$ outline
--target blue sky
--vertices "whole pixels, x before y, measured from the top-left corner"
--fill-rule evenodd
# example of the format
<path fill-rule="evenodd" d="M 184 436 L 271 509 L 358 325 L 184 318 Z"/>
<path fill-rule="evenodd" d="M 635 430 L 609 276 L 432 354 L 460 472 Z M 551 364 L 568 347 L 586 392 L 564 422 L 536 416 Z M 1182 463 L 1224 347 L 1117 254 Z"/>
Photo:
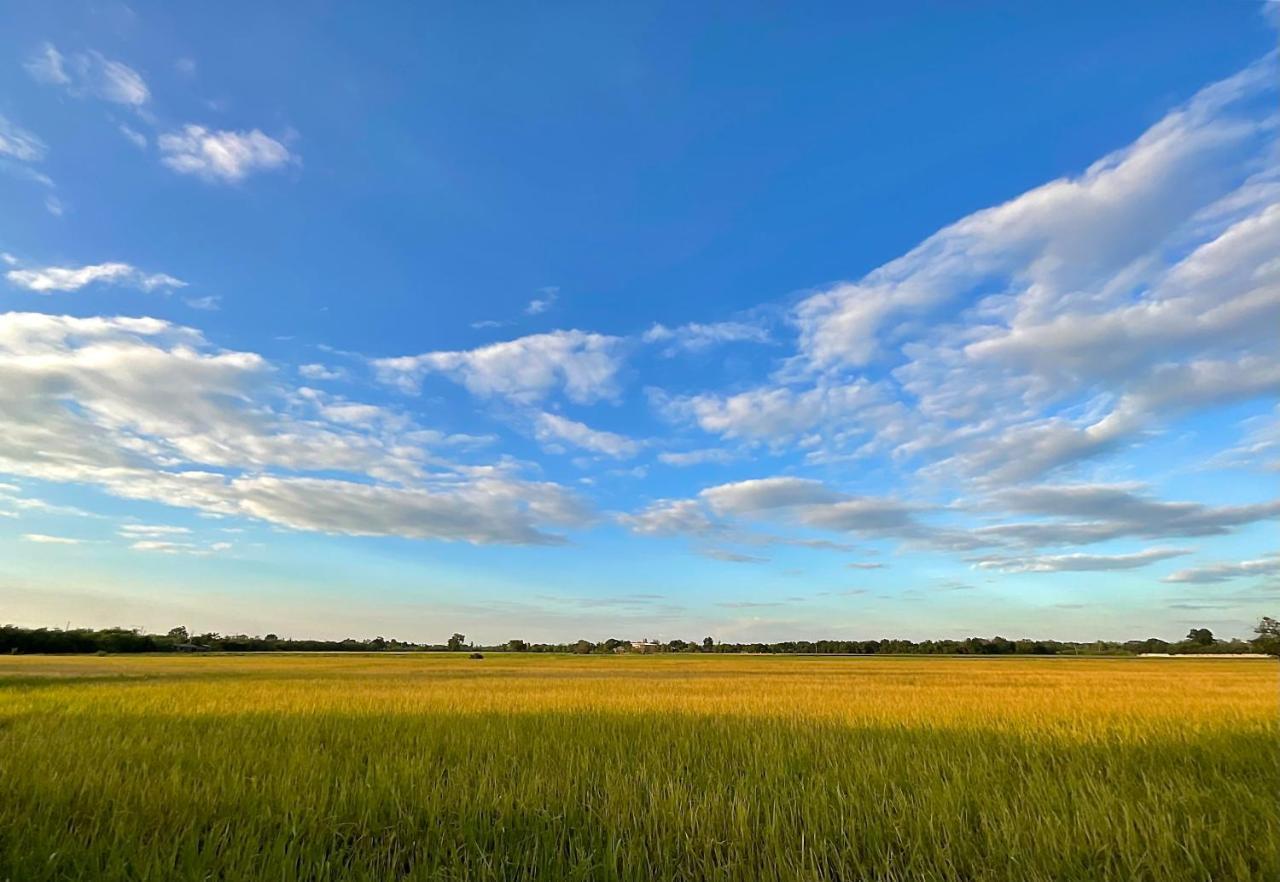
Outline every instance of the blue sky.
<path fill-rule="evenodd" d="M 0 621 L 441 640 L 457 629 L 478 640 L 637 636 L 739 639 L 905 636 L 1177 637 L 1194 624 L 1237 635 L 1280 605 L 1276 535 L 1280 370 L 1280 192 L 1275 5 L 1205 3 L 954 7 L 886 7 L 512 7 L 104 4 L 12 5 L 0 44 Z"/>

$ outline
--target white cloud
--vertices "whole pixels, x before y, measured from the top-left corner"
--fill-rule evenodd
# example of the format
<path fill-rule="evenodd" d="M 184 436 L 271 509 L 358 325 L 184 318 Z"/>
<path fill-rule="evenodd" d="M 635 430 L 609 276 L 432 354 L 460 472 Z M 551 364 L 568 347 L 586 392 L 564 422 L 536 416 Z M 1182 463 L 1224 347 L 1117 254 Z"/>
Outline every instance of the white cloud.
<path fill-rule="evenodd" d="M 300 365 L 298 369 L 298 374 L 307 379 L 316 380 L 339 380 L 346 378 L 346 372 L 339 368 L 330 368 L 322 364 L 314 363 Z"/>
<path fill-rule="evenodd" d="M 216 311 L 220 309 L 221 298 L 216 295 L 206 295 L 201 297 L 184 299 L 184 303 L 191 308 L 204 311 Z"/>
<path fill-rule="evenodd" d="M 758 517 L 775 517 L 816 529 L 935 542 L 943 535 L 918 523 L 914 516 L 922 507 L 887 497 L 850 495 L 836 491 L 819 481 L 792 477 L 771 477 L 724 484 L 704 489 L 699 495 L 717 514 Z"/>
<path fill-rule="evenodd" d="M 661 500 L 651 504 L 641 511 L 634 514 L 620 514 L 616 520 L 634 533 L 647 536 L 696 536 L 714 533 L 721 529 L 707 515 L 698 501 L 689 499 L 676 500 Z"/>
<path fill-rule="evenodd" d="M 119 262 L 110 262 L 101 264 L 78 267 L 48 267 L 36 269 L 20 269 L 10 270 L 5 274 L 8 281 L 23 288 L 42 293 L 73 291 L 95 283 L 110 284 L 135 288 L 145 291 L 184 287 L 186 283 L 170 275 L 159 273 L 146 273 L 128 264 Z"/>
<path fill-rule="evenodd" d="M 89 96 L 110 102 L 137 108 L 149 102 L 150 94 L 143 77 L 135 70 L 121 62 L 109 59 L 94 50 L 63 55 L 52 43 L 46 43 L 23 64 L 28 73 L 39 82 L 65 87 L 71 94 L 78 97 Z"/>
<path fill-rule="evenodd" d="M 134 538 L 147 537 L 151 538 L 189 534 L 191 530 L 185 527 L 167 525 L 145 524 L 124 524 L 119 527 L 117 531 L 122 537 Z"/>
<path fill-rule="evenodd" d="M 22 512 L 33 511 L 45 514 L 79 517 L 96 517 L 92 513 L 72 506 L 54 504 L 42 499 L 20 495 L 21 488 L 17 484 L 0 483 L 0 517 L 18 518 Z"/>
<path fill-rule="evenodd" d="M 148 145 L 148 141 L 147 136 L 122 123 L 117 127 L 122 135 L 134 145 L 140 149 L 145 149 Z"/>
<path fill-rule="evenodd" d="M 958 506 L 939 508 L 882 496 L 861 496 L 840 492 L 817 480 L 783 475 L 716 485 L 700 491 L 697 500 L 664 500 L 638 513 L 619 518 L 631 531 L 649 535 L 703 535 L 712 533 L 733 544 L 765 545 L 780 544 L 814 547 L 825 540 L 809 540 L 745 532 L 734 527 L 731 520 L 712 521 L 706 510 L 723 519 L 741 518 L 776 521 L 815 530 L 899 540 L 910 545 L 949 551 L 969 551 L 987 548 L 1016 549 L 1018 553 L 979 557 L 984 568 L 1024 572 L 1046 572 L 1055 570 L 1116 569 L 1173 555 L 1169 548 L 1151 549 L 1137 556 L 1075 555 L 1029 556 L 1025 549 L 1043 546 L 1084 545 L 1128 537 L 1149 538 L 1199 537 L 1229 534 L 1240 526 L 1280 517 L 1280 502 L 1225 506 L 1157 500 L 1141 492 L 1141 485 L 1047 485 L 1008 489 L 989 496 L 969 512 L 998 514 L 1003 518 L 1020 514 L 1036 515 L 1036 520 L 956 526 L 932 518 L 949 519 L 964 509 Z M 879 568 L 874 563 L 854 568 Z"/>
<path fill-rule="evenodd" d="M 1234 77 L 1204 89 L 1186 105 L 1171 113 L 1130 146 L 1096 162 L 1078 178 L 1053 181 L 999 206 L 980 211 L 940 231 L 906 255 L 874 271 L 858 283 L 840 285 L 804 300 L 796 310 L 804 353 L 819 367 L 866 364 L 882 350 L 878 335 L 890 322 L 927 312 L 964 293 L 1002 293 L 1012 284 L 1025 296 L 1019 312 L 1026 317 L 1056 315 L 1065 303 L 1077 304 L 1119 280 L 1139 281 L 1150 254 L 1200 210 L 1240 184 L 1259 145 L 1271 136 L 1271 124 L 1252 115 L 1253 99 L 1274 88 L 1275 60 L 1271 56 Z"/>
<path fill-rule="evenodd" d="M 24 163 L 41 162 L 46 155 L 47 147 L 41 139 L 29 131 L 18 126 L 0 114 L 0 157 L 6 157 Z"/>
<path fill-rule="evenodd" d="M 1164 538 L 1224 535 L 1243 525 L 1280 517 L 1280 502 L 1216 506 L 1194 502 L 1158 500 L 1143 492 L 1143 486 L 1132 484 L 1077 484 L 1073 485 L 1037 485 L 1004 489 L 988 497 L 984 505 L 991 510 L 1032 515 L 1052 519 L 1000 524 L 974 529 L 973 536 L 995 543 L 1017 543 L 1036 546 L 1045 545 L 1085 544 L 1126 537 Z"/>
<path fill-rule="evenodd" d="M 1136 140 L 1076 176 L 1051 182 L 998 206 L 974 212 L 861 279 L 807 296 L 794 311 L 800 350 L 767 384 L 740 392 L 651 397 L 662 411 L 722 437 L 799 447 L 811 462 L 847 461 L 887 452 L 897 462 L 920 459 L 926 476 L 946 482 L 976 479 L 990 486 L 1015 484 L 1139 442 L 1163 424 L 1201 410 L 1280 394 L 1280 366 L 1270 333 L 1280 318 L 1280 179 L 1275 57 L 1269 57 L 1236 76 L 1207 88 Z M 655 340 L 672 334 L 657 328 Z"/>
<path fill-rule="evenodd" d="M 677 467 L 687 467 L 708 464 L 726 464 L 736 460 L 740 457 L 732 451 L 716 448 L 703 449 L 687 451 L 671 451 L 659 453 L 657 458 L 665 464 Z"/>
<path fill-rule="evenodd" d="M 502 397 L 521 404 L 535 404 L 559 387 L 574 402 L 587 404 L 616 394 L 615 378 L 621 363 L 620 338 L 572 330 L 527 336 L 466 351 L 443 351 L 403 357 L 378 359 L 372 362 L 380 378 L 408 392 L 416 392 L 427 373 L 439 372 L 462 384 L 473 394 L 482 397 Z"/>
<path fill-rule="evenodd" d="M 25 533 L 20 537 L 25 541 L 40 544 L 49 544 L 72 545 L 80 544 L 83 540 L 72 538 L 45 534 L 35 533 Z"/>
<path fill-rule="evenodd" d="M 31 77 L 42 83 L 58 85 L 71 85 L 71 78 L 65 69 L 63 57 L 51 43 L 46 43 L 24 63 L 24 67 Z"/>
<path fill-rule="evenodd" d="M 690 323 L 674 328 L 669 328 L 661 324 L 655 324 L 641 336 L 644 343 L 665 344 L 664 355 L 671 356 L 680 351 L 700 352 L 720 344 L 738 342 L 769 343 L 770 338 L 767 330 L 759 325 L 744 322 L 727 321 L 712 323 Z"/>
<path fill-rule="evenodd" d="M 770 562 L 768 558 L 756 556 L 717 547 L 695 548 L 696 554 L 716 560 L 734 563 L 761 564 Z M 778 603 L 723 603 L 719 606 L 743 607 L 762 606 L 776 606 Z"/>
<path fill-rule="evenodd" d="M 1194 549 L 1180 548 L 1151 548 L 1136 553 L 1112 555 L 1098 555 L 1078 553 L 1062 555 L 1023 557 L 1011 557 L 991 556 L 977 559 L 974 564 L 979 568 L 1014 573 L 1033 573 L 1125 570 L 1139 568 L 1174 557 L 1193 553 Z"/>
<path fill-rule="evenodd" d="M 715 392 L 658 401 L 659 406 L 670 416 L 682 420 L 692 420 L 704 431 L 732 439 L 761 440 L 777 443 L 793 440 L 816 428 L 842 426 L 846 432 L 864 420 L 887 425 L 886 403 L 878 389 L 868 382 L 856 381 L 845 385 L 819 385 L 801 392 L 784 386 L 762 387 L 726 396 Z"/>
<path fill-rule="evenodd" d="M 363 536 L 392 535 L 410 538 L 466 541 L 475 544 L 561 544 L 564 538 L 536 528 L 536 521 L 565 525 L 581 525 L 588 517 L 578 502 L 557 485 L 503 480 L 478 480 L 452 488 L 426 489 L 377 486 L 325 479 L 250 477 L 231 482 L 239 510 L 251 516 L 298 529 Z"/>
<path fill-rule="evenodd" d="M 557 301 L 559 294 L 559 287 L 543 287 L 540 291 L 541 296 L 530 301 L 524 311 L 526 315 L 532 316 L 541 314 L 549 310 Z"/>
<path fill-rule="evenodd" d="M 553 483 L 520 480 L 505 466 L 461 466 L 439 457 L 429 445 L 452 445 L 451 438 L 386 412 L 373 420 L 347 421 L 361 405 L 283 391 L 275 382 L 276 371 L 260 355 L 213 349 L 198 332 L 151 318 L 87 318 L 13 313 L 0 315 L 0 472 L 51 481 L 88 483 L 122 498 L 152 501 L 214 514 L 247 516 L 291 528 L 358 535 L 387 535 L 487 543 L 551 544 L 565 540 L 544 527 L 586 524 L 592 515 L 576 495 Z M 136 541 L 172 541 L 151 536 Z"/>
<path fill-rule="evenodd" d="M 773 509 L 799 506 L 826 505 L 841 501 L 843 497 L 817 480 L 789 477 L 762 478 L 715 486 L 702 491 L 700 495 L 715 511 L 725 514 L 753 514 Z"/>
<path fill-rule="evenodd" d="M 1203 464 L 1203 468 L 1242 468 L 1274 472 L 1280 472 L 1280 406 L 1276 406 L 1271 413 L 1246 419 L 1242 425 L 1244 432 L 1238 443 L 1216 454 Z"/>
<path fill-rule="evenodd" d="M 129 546 L 130 550 L 166 554 L 181 554 L 199 556 L 206 556 L 228 550 L 233 546 L 229 543 L 223 542 L 204 544 L 157 539 L 142 539 L 132 542 Z"/>
<path fill-rule="evenodd" d="M 211 130 L 199 125 L 187 124 L 181 130 L 160 135 L 157 140 L 162 163 L 179 173 L 193 175 L 210 182 L 237 183 L 256 172 L 280 169 L 299 160 L 284 144 L 256 129 L 247 131 Z"/>
<path fill-rule="evenodd" d="M 1177 571 L 1165 577 L 1163 581 L 1173 583 L 1191 583 L 1195 584 L 1218 583 L 1251 576 L 1280 574 L 1280 554 L 1272 553 L 1256 559 L 1234 562 L 1221 562 Z"/>
<path fill-rule="evenodd" d="M 545 445 L 554 445 L 560 442 L 615 458 L 629 458 L 639 452 L 641 445 L 636 441 L 615 433 L 593 429 L 580 422 L 574 421 L 552 413 L 542 412 L 537 415 L 534 421 L 534 431 L 536 439 Z"/>

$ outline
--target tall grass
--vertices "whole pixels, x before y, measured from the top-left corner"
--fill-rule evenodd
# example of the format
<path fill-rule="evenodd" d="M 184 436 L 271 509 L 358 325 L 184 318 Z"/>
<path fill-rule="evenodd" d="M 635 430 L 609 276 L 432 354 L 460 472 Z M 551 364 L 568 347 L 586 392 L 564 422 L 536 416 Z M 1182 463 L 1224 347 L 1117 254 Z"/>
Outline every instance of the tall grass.
<path fill-rule="evenodd" d="M 16 880 L 507 880 L 1280 880 L 1280 730 L 1274 665 L 1257 661 L 880 659 L 492 656 L 482 661 L 436 655 L 358 657 L 28 658 L 0 659 L 0 879 Z"/>

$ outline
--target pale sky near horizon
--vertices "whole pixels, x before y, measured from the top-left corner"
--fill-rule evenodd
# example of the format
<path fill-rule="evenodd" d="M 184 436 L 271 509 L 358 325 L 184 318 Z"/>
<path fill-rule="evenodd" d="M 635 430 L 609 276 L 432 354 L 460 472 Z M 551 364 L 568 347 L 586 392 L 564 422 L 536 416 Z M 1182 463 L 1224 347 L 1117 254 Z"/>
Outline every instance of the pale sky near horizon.
<path fill-rule="evenodd" d="M 1182 636 L 1192 625 L 1244 636 L 1261 615 L 1280 615 L 1280 410 L 1280 114 L 1276 3 L 993 4 L 962 12 L 949 4 L 555 6 L 84 3 L 4 4 L 0 80 L 0 622 L 441 640 L 458 630 L 479 641 L 632 637 L 750 639 L 1004 636 L 1074 639 Z"/>

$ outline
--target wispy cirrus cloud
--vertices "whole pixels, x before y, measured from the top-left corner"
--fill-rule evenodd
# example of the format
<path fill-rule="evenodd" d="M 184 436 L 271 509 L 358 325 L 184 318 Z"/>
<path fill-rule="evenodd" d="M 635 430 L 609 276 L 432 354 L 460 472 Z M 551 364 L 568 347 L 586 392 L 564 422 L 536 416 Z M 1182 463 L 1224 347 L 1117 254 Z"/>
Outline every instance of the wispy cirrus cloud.
<path fill-rule="evenodd" d="M 694 552 L 700 555 L 711 559 L 729 563 L 754 564 L 763 564 L 769 562 L 769 558 L 753 555 L 718 547 L 695 547 Z"/>
<path fill-rule="evenodd" d="M 1183 548 L 1152 548 L 1133 553 L 1110 555 L 1075 553 L 1071 554 L 1021 557 L 990 556 L 974 559 L 973 563 L 978 568 L 1013 573 L 1036 573 L 1128 570 L 1139 568 L 1174 557 L 1192 554 L 1195 549 Z"/>
<path fill-rule="evenodd" d="M 47 146 L 38 136 L 12 122 L 0 114 L 0 157 L 5 157 L 25 163 L 34 163 L 43 160 L 47 152 Z"/>
<path fill-rule="evenodd" d="M 0 114 L 0 171 L 22 180 L 30 181 L 52 190 L 55 185 L 53 179 L 38 168 L 47 155 L 48 149 L 44 141 L 35 134 Z M 53 205 L 62 206 L 55 196 L 50 192 L 46 197 L 48 209 L 53 213 Z"/>
<path fill-rule="evenodd" d="M 38 82 L 61 87 L 76 97 L 90 97 L 135 108 L 143 107 L 150 99 L 150 90 L 140 73 L 122 62 L 107 58 L 99 52 L 91 50 L 63 54 L 51 43 L 45 43 L 29 57 L 23 66 L 29 75 Z"/>
<path fill-rule="evenodd" d="M 1233 562 L 1221 562 L 1180 570 L 1165 577 L 1163 581 L 1173 583 L 1208 584 L 1218 583 L 1251 576 L 1280 574 L 1280 553 L 1272 553 L 1256 559 Z"/>
<path fill-rule="evenodd" d="M 555 304 L 559 297 L 559 287 L 549 286 L 540 289 L 539 296 L 531 300 L 524 309 L 525 315 L 534 316 L 542 314 L 550 310 Z"/>
<path fill-rule="evenodd" d="M 34 533 L 25 533 L 20 536 L 25 541 L 38 544 L 73 545 L 77 545 L 83 543 L 81 539 L 48 534 Z"/>
<path fill-rule="evenodd" d="M 155 553 L 177 555 L 191 555 L 201 557 L 228 551 L 234 547 L 230 542 L 217 542 L 205 544 L 169 540 L 151 539 L 141 539 L 133 542 L 129 546 L 130 550 Z"/>

